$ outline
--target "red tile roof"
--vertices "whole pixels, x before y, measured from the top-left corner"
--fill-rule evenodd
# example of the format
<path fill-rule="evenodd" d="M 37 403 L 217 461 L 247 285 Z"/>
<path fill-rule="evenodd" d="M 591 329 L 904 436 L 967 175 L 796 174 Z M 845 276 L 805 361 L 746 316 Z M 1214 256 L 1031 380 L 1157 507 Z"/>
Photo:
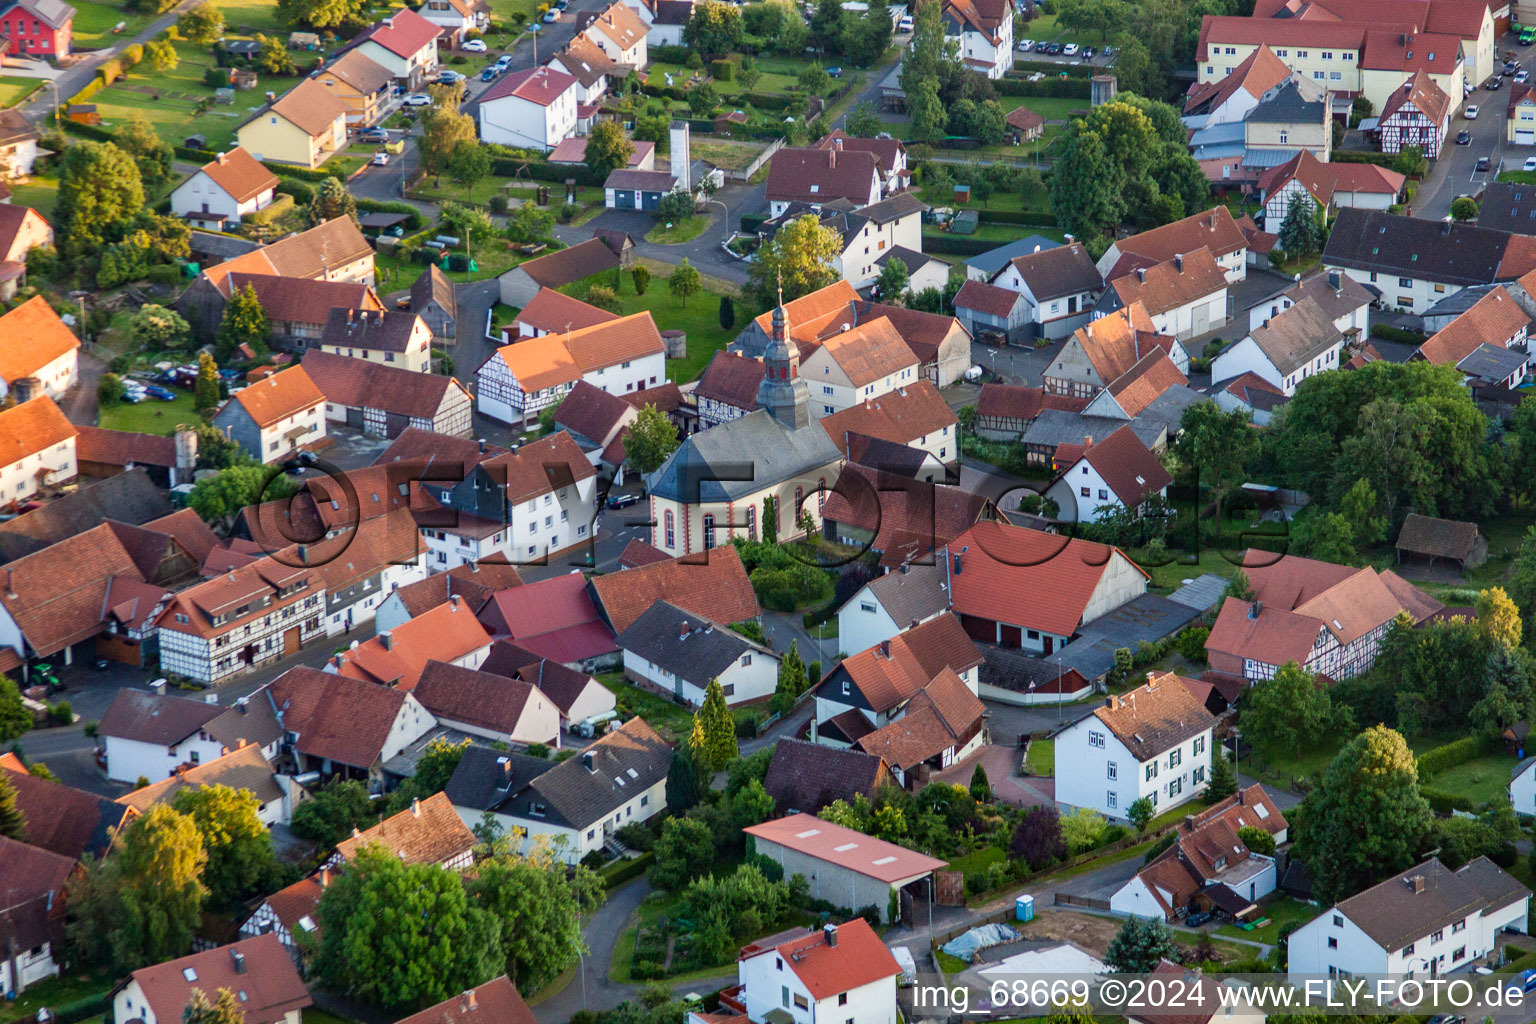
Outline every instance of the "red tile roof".
<path fill-rule="evenodd" d="M 861 207 L 869 203 L 879 195 L 879 160 L 871 152 L 825 150 L 806 148 L 782 148 L 771 158 L 766 196 L 770 201 L 824 204 L 837 199 L 846 199 Z"/>
<path fill-rule="evenodd" d="M 535 1018 L 519 993 L 507 977 L 503 975 L 490 981 L 398 1021 L 394 1024 L 535 1024 Z"/>
<path fill-rule="evenodd" d="M 296 750 L 309 756 L 324 758 L 360 769 L 369 769 L 377 762 L 401 711 L 410 698 L 404 691 L 343 675 L 327 673 L 301 666 L 290 669 L 265 688 L 286 730 L 297 735 Z"/>
<path fill-rule="evenodd" d="M 1104 480 L 1127 508 L 1136 508 L 1151 495 L 1161 491 L 1172 483 L 1171 476 L 1155 456 L 1137 436 L 1132 428 L 1128 425 L 1121 428 L 1102 441 L 1088 448 L 1083 457 Z"/>
<path fill-rule="evenodd" d="M 220 988 L 244 994 L 240 1007 L 246 1019 L 256 1024 L 281 1021 L 286 1013 L 300 1010 L 314 1004 L 289 954 L 276 934 L 266 934 L 133 971 L 130 979 L 141 988 L 145 1002 L 158 1021 L 178 1021 L 195 988 L 201 990 L 212 1002 Z"/>
<path fill-rule="evenodd" d="M 953 304 L 956 309 L 970 309 L 992 316 L 1006 319 L 1015 307 L 1022 299 L 1022 294 L 977 280 L 967 280 L 956 295 Z"/>
<path fill-rule="evenodd" d="M 981 417 L 1015 420 L 1026 422 L 1034 420 L 1043 410 L 1051 409 L 1072 412 L 1081 412 L 1089 402 L 1088 398 L 1049 393 L 1040 388 L 987 383 L 982 386 L 977 402 L 978 412 Z"/>
<path fill-rule="evenodd" d="M 578 84 L 575 77 L 557 69 L 543 66 L 505 75 L 481 96 L 480 101 L 484 103 L 511 96 L 543 106 L 548 106 Z"/>
<path fill-rule="evenodd" d="M 900 974 L 901 967 L 864 918 L 855 918 L 847 922 L 785 942 L 773 951 L 798 978 L 815 1000 L 825 999 Z"/>
<path fill-rule="evenodd" d="M 559 334 L 620 319 L 617 315 L 549 288 L 541 288 L 534 298 L 515 317 L 514 323 L 525 324 L 548 333 Z"/>
<path fill-rule="evenodd" d="M 90 426 L 79 426 L 76 440 L 77 461 L 125 467 L 131 464 L 170 467 L 175 465 L 175 441 L 173 437 L 108 429 Z"/>
<path fill-rule="evenodd" d="M 1191 253 L 1200 248 L 1208 248 L 1213 256 L 1219 259 L 1246 248 L 1246 240 L 1229 210 L 1222 205 L 1120 240 L 1114 243 L 1121 254 L 1132 253 L 1160 262 L 1169 260 L 1181 253 Z"/>
<path fill-rule="evenodd" d="M 233 399 L 259 427 L 267 427 L 295 414 L 324 403 L 324 396 L 301 366 L 292 366 L 240 391 Z"/>
<path fill-rule="evenodd" d="M 910 699 L 944 671 L 965 672 L 980 664 L 983 656 L 954 615 L 945 613 L 905 631 L 890 639 L 846 658 L 822 683 L 828 687 L 844 678 L 854 683 L 873 711 L 883 714 Z"/>
<path fill-rule="evenodd" d="M 142 581 L 143 576 L 110 523 L 105 523 L 9 563 L 5 568 L 5 585 L 0 600 L 35 653 L 46 656 L 91 637 L 103 628 L 105 602 L 111 580 L 116 576 Z M 0 415 L 0 425 L 4 424 L 5 413 Z"/>
<path fill-rule="evenodd" d="M 1207 248 L 1198 249 L 1114 279 L 1110 284 L 1124 307 L 1140 301 L 1150 315 L 1157 315 L 1225 290 L 1227 285 L 1225 274 Z"/>
<path fill-rule="evenodd" d="M 77 429 L 67 418 L 50 396 L 41 394 L 36 397 L 0 412 L 0 466 L 12 466 L 24 459 L 49 450 L 76 437 Z M 50 459 L 49 465 L 56 467 L 60 464 Z"/>
<path fill-rule="evenodd" d="M 257 197 L 263 192 L 276 188 L 279 183 L 278 177 L 239 145 L 224 153 L 220 154 L 199 169 L 238 203 Z"/>
<path fill-rule="evenodd" d="M 1187 385 L 1188 379 L 1175 365 L 1162 349 L 1152 349 L 1123 374 L 1109 383 L 1107 390 L 1126 415 L 1134 419 L 1158 398 L 1175 386 Z"/>
<path fill-rule="evenodd" d="M 353 860 L 364 845 L 379 844 L 407 864 L 443 864 L 467 854 L 478 841 L 444 793 L 440 792 L 413 802 L 411 806 L 364 831 L 354 830 L 352 836 L 337 844 L 337 853 L 345 860 Z"/>
<path fill-rule="evenodd" d="M 80 342 L 40 294 L 27 300 L 0 317 L 0 379 L 10 383 L 35 374 L 62 356 L 79 348 Z"/>
<path fill-rule="evenodd" d="M 419 616 L 380 634 L 337 656 L 337 670 L 341 675 L 394 687 L 406 691 L 413 690 L 429 660 L 452 662 L 489 646 L 491 638 L 475 617 L 474 612 L 459 600 L 451 599 Z"/>
<path fill-rule="evenodd" d="M 509 636 L 521 647 L 539 656 L 561 663 L 575 662 L 617 651 L 613 632 L 602 619 L 587 589 L 587 581 L 578 573 L 570 573 L 497 593 L 480 614 L 486 627 L 500 636 Z"/>
<path fill-rule="evenodd" d="M 363 38 L 376 43 L 402 58 L 411 58 L 435 40 L 441 31 L 441 27 L 408 8 L 395 12 L 366 31 Z"/>
<path fill-rule="evenodd" d="M 478 467 L 504 488 L 505 502 L 513 505 L 596 476 L 597 472 L 568 432 L 560 431 L 539 440 L 523 445 L 516 451 L 485 460 Z"/>
<path fill-rule="evenodd" d="M 840 450 L 846 447 L 848 434 L 859 434 L 905 445 L 913 444 L 926 436 L 956 424 L 956 415 L 934 385 L 929 380 L 920 380 L 916 383 L 824 417 L 818 421 Z M 957 449 L 951 458 L 959 456 Z"/>
<path fill-rule="evenodd" d="M 947 863 L 807 814 L 798 814 L 743 828 L 746 833 L 817 860 L 888 883 L 893 883 L 924 876 Z M 844 990 L 841 981 L 849 976 L 834 973 L 824 978 L 819 972 L 813 975 L 819 985 L 831 985 L 824 990 L 830 995 Z"/>
<path fill-rule="evenodd" d="M 735 547 L 725 546 L 708 550 L 703 556 L 693 555 L 654 563 L 594 577 L 591 581 L 591 589 L 604 615 L 616 634 L 623 632 L 658 600 L 665 600 L 686 611 L 726 625 L 757 617 L 759 611 L 755 595 Z"/>
<path fill-rule="evenodd" d="M 761 361 L 719 350 L 714 356 L 694 389 L 694 397 L 711 399 L 740 409 L 749 410 L 756 408 L 756 396 L 765 371 Z"/>
<path fill-rule="evenodd" d="M 1434 364 L 1457 364 L 1481 344 L 1502 347 L 1522 329 L 1529 326 L 1530 318 L 1502 285 L 1497 285 L 1451 323 L 1422 343 L 1416 356 Z"/>

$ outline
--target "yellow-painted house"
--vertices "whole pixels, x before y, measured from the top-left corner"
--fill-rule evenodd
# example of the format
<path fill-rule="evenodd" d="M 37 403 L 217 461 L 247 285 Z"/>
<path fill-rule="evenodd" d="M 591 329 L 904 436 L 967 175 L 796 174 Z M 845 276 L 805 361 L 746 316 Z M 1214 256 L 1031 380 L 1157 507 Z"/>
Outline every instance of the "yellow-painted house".
<path fill-rule="evenodd" d="M 314 79 L 305 80 L 240 126 L 237 132 L 239 144 L 257 159 L 317 168 L 345 145 L 347 107 L 338 97 Z"/>
<path fill-rule="evenodd" d="M 389 70 L 358 50 L 350 50 L 313 78 L 346 106 L 346 123 L 352 126 L 372 126 L 378 119 L 384 104 L 389 95 L 393 76 Z"/>
<path fill-rule="evenodd" d="M 1530 146 L 1536 145 L 1536 93 L 1529 84 L 1520 84 L 1512 87 L 1506 124 L 1507 142 L 1511 144 Z"/>

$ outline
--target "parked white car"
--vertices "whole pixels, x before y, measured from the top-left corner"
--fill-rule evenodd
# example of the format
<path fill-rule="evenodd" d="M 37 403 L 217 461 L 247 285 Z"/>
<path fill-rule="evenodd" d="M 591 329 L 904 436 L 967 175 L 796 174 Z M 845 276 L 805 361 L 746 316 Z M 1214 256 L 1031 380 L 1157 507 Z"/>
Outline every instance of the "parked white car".
<path fill-rule="evenodd" d="M 1464 114 L 1465 119 L 1470 120 L 1476 120 L 1479 114 L 1479 109 L 1478 105 L 1474 104 L 1466 107 Z"/>
<path fill-rule="evenodd" d="M 479 53 L 483 53 L 487 51 L 488 47 L 485 41 L 481 39 L 471 39 L 464 42 L 461 49 L 467 52 Z"/>
<path fill-rule="evenodd" d="M 1063 55 L 1068 56 L 1076 56 L 1079 52 L 1079 48 L 1078 44 L 1072 43 L 1067 43 L 1063 49 Z"/>
<path fill-rule="evenodd" d="M 422 107 L 431 105 L 431 99 L 428 95 L 420 93 L 407 95 L 403 101 L 404 105 L 410 107 Z"/>

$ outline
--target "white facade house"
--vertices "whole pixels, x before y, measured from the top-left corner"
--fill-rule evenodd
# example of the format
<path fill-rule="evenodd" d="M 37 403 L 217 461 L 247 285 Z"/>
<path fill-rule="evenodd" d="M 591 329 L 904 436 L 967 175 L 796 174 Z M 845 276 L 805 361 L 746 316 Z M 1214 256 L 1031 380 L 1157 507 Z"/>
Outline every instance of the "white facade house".
<path fill-rule="evenodd" d="M 663 600 L 655 603 L 618 636 L 617 642 L 622 652 L 624 671 L 629 678 L 665 691 L 692 707 L 703 706 L 708 683 L 718 680 L 728 705 L 768 699 L 776 688 L 780 659 L 773 651 L 722 625 L 711 622 Z"/>
<path fill-rule="evenodd" d="M 447 30 L 461 40 L 469 31 L 484 31 L 489 20 L 485 12 L 466 0 L 428 0 L 416 11 L 420 16 Z"/>
<path fill-rule="evenodd" d="M 1075 242 L 1065 246 L 1041 250 L 1015 258 L 994 275 L 988 284 L 1023 295 L 1029 308 L 1024 320 L 1035 333 L 1053 338 L 1069 334 L 1087 321 L 1091 310 L 1104 287 L 1103 277 L 1081 244 Z"/>
<path fill-rule="evenodd" d="M 1308 298 L 1287 309 L 1252 331 L 1240 341 L 1217 356 L 1211 363 L 1212 380 L 1227 380 L 1251 372 L 1291 396 L 1302 381 L 1311 375 L 1340 368 L 1344 338 L 1317 302 Z"/>
<path fill-rule="evenodd" d="M 775 1012 L 798 1024 L 895 1024 L 897 1018 L 896 985 L 902 968 L 863 918 L 855 918 L 843 924 L 827 924 L 819 931 L 806 933 L 776 946 L 746 946 L 738 963 L 739 990 L 725 998 L 741 1005 L 752 1024 L 760 1024 Z"/>
<path fill-rule="evenodd" d="M 260 463 L 281 462 L 302 447 L 318 442 L 327 436 L 323 395 L 301 366 L 291 367 L 270 375 L 234 394 L 216 413 L 212 422 Z"/>
<path fill-rule="evenodd" d="M 522 148 L 537 148 L 547 152 L 576 132 L 578 97 L 581 91 L 577 79 L 570 74 L 545 66 L 506 75 L 483 94 L 479 106 L 480 137 L 482 141 Z"/>
<path fill-rule="evenodd" d="M 249 994 L 241 1005 L 247 1020 L 269 1024 L 300 1024 L 303 1009 L 313 1003 L 294 964 L 275 935 L 261 935 L 136 970 L 113 994 L 111 1017 L 114 1024 L 141 1021 L 145 1024 L 177 1024 L 194 989 L 216 992 L 221 988 Z"/>
<path fill-rule="evenodd" d="M 609 60 L 615 64 L 628 65 L 642 72 L 648 65 L 648 24 L 623 2 L 615 2 L 601 12 L 585 31 L 584 36 L 601 48 Z"/>
<path fill-rule="evenodd" d="M 1333 327 L 1343 335 L 1364 336 L 1367 329 L 1371 294 L 1356 281 L 1337 270 L 1311 276 L 1284 292 L 1251 306 L 1248 311 L 1248 331 L 1253 331 L 1306 298 L 1315 300 L 1332 319 Z"/>
<path fill-rule="evenodd" d="M 1123 696 L 1110 696 L 1102 707 L 1057 734 L 1054 751 L 1057 783 L 1056 803 L 1067 808 L 1089 807 L 1111 819 L 1124 820 L 1131 805 L 1146 797 L 1159 814 L 1188 801 L 1206 789 L 1209 780 L 1214 719 L 1175 676 L 1166 673 Z M 1148 725 L 1157 722 L 1155 733 Z"/>
<path fill-rule="evenodd" d="M 393 77 L 408 88 L 418 88 L 438 65 L 438 40 L 441 26 L 410 9 L 396 11 L 365 31 L 362 41 L 355 46 L 357 50 L 390 72 Z"/>
<path fill-rule="evenodd" d="M 1498 950 L 1502 930 L 1526 933 L 1531 891 L 1483 856 L 1453 872 L 1434 857 L 1343 901 L 1293 932 L 1288 943 L 1288 973 L 1293 980 L 1305 975 L 1340 975 L 1435 976 L 1474 969 L 1483 957 Z"/>
<path fill-rule="evenodd" d="M 112 781 L 132 784 L 141 777 L 153 782 L 165 779 L 183 765 L 200 765 L 219 759 L 230 748 L 241 717 L 254 720 L 249 713 L 177 697 L 162 697 L 140 691 L 122 690 L 100 725 L 107 766 L 107 777 Z M 191 731 L 176 739 L 162 742 L 154 734 L 177 722 L 198 723 Z M 261 742 L 262 755 L 269 759 L 277 756 L 279 736 L 254 733 L 248 739 Z M 124 721 L 123 712 L 129 712 L 129 719 Z M 148 717 L 152 709 L 157 718 Z"/>
<path fill-rule="evenodd" d="M 207 683 L 214 683 L 291 654 L 325 634 L 325 588 L 316 570 L 293 567 L 268 556 L 180 592 L 157 620 L 162 670 Z"/>
<path fill-rule="evenodd" d="M 1162 496 L 1172 481 L 1172 477 L 1129 426 L 1124 426 L 1100 443 L 1090 446 L 1077 461 L 1063 468 L 1061 474 L 1046 491 L 1046 496 L 1057 503 L 1060 517 L 1065 521 L 1083 523 L 1096 522 L 1105 515 L 1125 510 L 1135 511 L 1153 495 Z"/>
<path fill-rule="evenodd" d="M 0 436 L 8 439 L 9 461 L 0 467 L 0 506 L 29 499 L 38 493 L 40 489 L 73 480 L 78 474 L 76 443 L 77 431 L 50 397 L 41 395 L 0 412 Z"/>
<path fill-rule="evenodd" d="M 810 393 L 810 410 L 814 419 L 828 416 L 914 384 L 920 379 L 920 362 L 888 318 L 880 317 L 829 338 L 802 363 L 800 374 Z"/>
<path fill-rule="evenodd" d="M 274 200 L 279 178 L 238 145 L 226 153 L 221 153 L 179 185 L 171 194 L 171 212 L 178 217 L 220 225 L 237 224 L 246 216 L 270 206 Z"/>
<path fill-rule="evenodd" d="M 1012 0 L 947 0 L 943 7 L 947 37 L 958 41 L 958 58 L 971 70 L 992 79 L 1002 78 L 1014 65 L 1013 31 L 1015 6 Z"/>
<path fill-rule="evenodd" d="M 1516 814 L 1530 816 L 1536 815 L 1536 757 L 1528 757 L 1515 767 L 1509 789 L 1511 806 Z"/>
<path fill-rule="evenodd" d="M 853 652 L 866 651 L 914 627 L 938 617 L 948 610 L 948 588 L 943 564 L 927 565 L 904 564 L 901 569 L 872 581 L 856 592 L 838 612 L 840 647 Z"/>
<path fill-rule="evenodd" d="M 562 334 L 545 335 L 498 348 L 477 372 L 477 410 L 483 415 L 507 423 L 520 423 L 562 402 L 579 379 L 619 398 L 660 384 L 666 379 L 665 346 L 649 310 Z"/>

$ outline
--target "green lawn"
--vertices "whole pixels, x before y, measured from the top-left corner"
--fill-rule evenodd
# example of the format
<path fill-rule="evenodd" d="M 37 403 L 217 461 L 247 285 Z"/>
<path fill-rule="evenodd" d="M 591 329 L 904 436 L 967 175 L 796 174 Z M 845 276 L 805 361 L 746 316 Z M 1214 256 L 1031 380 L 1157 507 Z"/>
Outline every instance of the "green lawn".
<path fill-rule="evenodd" d="M 122 4 L 102 2 L 98 0 L 82 0 L 74 5 L 76 11 L 73 21 L 72 37 L 74 49 L 99 49 L 110 45 L 115 39 L 130 38 L 151 21 L 151 16 L 146 14 L 134 14 L 125 10 Z M 120 22 L 126 22 L 126 27 L 121 36 L 114 36 L 112 30 Z"/>
<path fill-rule="evenodd" d="M 172 434 L 178 424 L 198 421 L 191 394 L 177 389 L 171 389 L 177 392 L 178 398 L 172 402 L 159 401 L 151 398 L 137 404 L 122 402 L 102 406 L 100 414 L 100 426 L 111 429 L 162 435 Z"/>
<path fill-rule="evenodd" d="M 672 265 L 649 260 L 642 260 L 654 275 L 644 296 L 635 294 L 632 274 L 624 273 L 619 291 L 620 313 L 625 316 L 649 309 L 660 330 L 679 329 L 687 331 L 688 355 L 682 359 L 669 359 L 666 366 L 668 379 L 683 384 L 697 378 L 712 359 L 715 352 L 725 347 L 745 325 L 750 311 L 737 299 L 735 324 L 730 329 L 720 328 L 718 316 L 720 296 L 725 293 L 725 284 L 705 276 L 703 291 L 692 296 L 685 305 L 668 291 L 667 280 L 674 269 Z M 582 299 L 588 288 L 595 284 L 612 287 L 612 274 L 603 274 L 559 289 L 565 293 Z"/>
<path fill-rule="evenodd" d="M 767 148 L 765 144 L 755 142 L 726 140 L 722 139 L 706 141 L 700 139 L 689 142 L 693 156 L 727 170 L 743 170 L 760 154 Z"/>
<path fill-rule="evenodd" d="M 660 222 L 644 236 L 646 241 L 658 244 L 681 244 L 692 240 L 705 231 L 711 224 L 711 218 L 706 215 L 693 215 L 679 222 L 668 224 Z"/>
<path fill-rule="evenodd" d="M 46 219 L 53 220 L 57 201 L 57 177 L 36 172 L 28 183 L 13 183 L 11 187 L 13 203 L 18 206 L 29 206 L 38 210 Z"/>
<path fill-rule="evenodd" d="M 1465 796 L 1477 804 L 1506 801 L 1514 759 L 1502 753 L 1489 753 L 1465 764 L 1444 770 L 1423 783 L 1432 788 Z"/>
<path fill-rule="evenodd" d="M 949 869 L 969 873 L 981 871 L 1005 859 L 1005 852 L 997 846 L 985 846 L 961 857 L 950 860 Z"/>
<path fill-rule="evenodd" d="M 290 30 L 279 18 L 276 4 L 271 0 L 218 0 L 217 4 L 225 17 L 227 31 L 234 36 L 253 36 L 259 33 L 282 36 L 285 40 Z M 297 52 L 294 59 L 299 59 Z"/>
<path fill-rule="evenodd" d="M 1070 31 L 1058 26 L 1056 15 L 1041 15 L 1028 22 L 1017 36 L 1018 40 L 1028 39 L 1036 41 L 1071 43 L 1100 47 L 1109 40 L 1105 34 L 1098 32 L 1080 32 Z M 1022 54 L 1020 60 L 1031 60 L 1032 54 Z"/>
<path fill-rule="evenodd" d="M 1032 741 L 1029 746 L 1026 762 L 1029 773 L 1035 776 L 1050 777 L 1054 775 L 1054 741 L 1048 739 Z"/>
<path fill-rule="evenodd" d="M 1296 901 L 1285 895 L 1262 907 L 1263 914 L 1268 920 L 1264 925 L 1246 931 L 1232 924 L 1217 929 L 1217 934 L 1236 938 L 1247 939 L 1273 945 L 1278 941 L 1280 928 L 1288 922 L 1306 923 L 1320 914 L 1323 908 Z"/>
<path fill-rule="evenodd" d="M 967 970 L 970 965 L 964 961 L 945 952 L 941 949 L 935 947 L 934 954 L 941 971 L 949 976 Z"/>
<path fill-rule="evenodd" d="M 301 1016 L 302 1024 L 355 1024 L 350 1019 L 341 1017 L 314 1006 L 310 1006 L 304 1009 Z"/>
<path fill-rule="evenodd" d="M 44 80 L 39 79 L 10 76 L 0 76 L 0 107 L 8 108 L 14 106 L 35 92 L 44 87 Z"/>
<path fill-rule="evenodd" d="M 1068 120 L 1075 114 L 1085 113 L 1091 104 L 1088 100 L 1068 97 L 1023 97 L 1001 96 L 998 101 L 1006 113 L 1022 106 L 1026 107 L 1049 120 Z"/>
<path fill-rule="evenodd" d="M 0 1024 L 32 1019 L 38 1009 L 45 1006 L 54 1009 L 66 1004 L 95 996 L 106 997 L 118 980 L 115 976 L 101 977 L 89 974 L 67 974 L 32 985 L 16 1000 L 0 1000 Z"/>
<path fill-rule="evenodd" d="M 214 63 L 206 51 L 185 42 L 177 42 L 176 47 L 181 59 L 176 69 L 164 72 L 151 72 L 143 64 L 112 86 L 91 98 L 108 129 L 136 111 L 144 113 L 166 141 L 179 145 L 191 134 L 205 135 L 209 150 L 222 150 L 233 143 L 237 127 L 263 105 L 266 91 L 286 92 L 298 81 L 293 78 L 275 78 L 263 75 L 258 89 L 237 92 L 233 105 L 213 107 L 200 114 L 195 111 L 200 101 L 213 95 L 214 90 L 202 83 L 203 72 Z"/>
<path fill-rule="evenodd" d="M 606 687 L 615 694 L 620 708 L 640 716 L 660 734 L 670 741 L 685 739 L 692 731 L 693 715 L 691 710 L 653 692 L 645 690 L 626 681 L 621 672 L 601 674 L 598 679 Z"/>

